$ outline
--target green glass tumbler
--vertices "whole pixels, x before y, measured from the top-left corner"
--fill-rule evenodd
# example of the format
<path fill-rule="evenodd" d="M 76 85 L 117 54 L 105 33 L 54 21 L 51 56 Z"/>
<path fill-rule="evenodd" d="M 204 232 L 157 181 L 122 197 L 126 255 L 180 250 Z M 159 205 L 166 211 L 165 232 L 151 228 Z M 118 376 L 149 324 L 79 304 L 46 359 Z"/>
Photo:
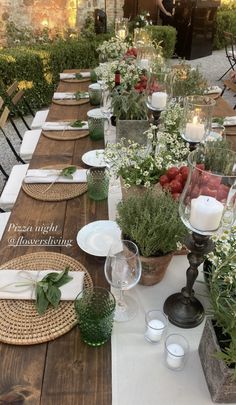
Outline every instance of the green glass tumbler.
<path fill-rule="evenodd" d="M 114 315 L 116 304 L 115 298 L 111 292 L 101 287 L 86 288 L 78 295 L 75 301 L 75 309 L 77 316 L 82 340 L 90 346 L 98 346 L 102 345 L 110 339 L 112 332 Z"/>
<path fill-rule="evenodd" d="M 90 104 L 93 106 L 100 106 L 102 98 L 102 90 L 100 84 L 96 83 L 89 85 L 88 89 L 89 95 Z"/>
<path fill-rule="evenodd" d="M 94 141 L 104 139 L 104 126 L 105 118 L 100 109 L 101 108 L 99 108 L 91 110 L 87 112 L 88 120 L 89 132 L 90 138 Z"/>
<path fill-rule="evenodd" d="M 100 168 L 94 167 L 87 170 L 87 180 L 88 196 L 92 199 L 97 201 L 106 199 L 108 197 L 109 181 L 109 177 L 107 169 L 103 168 Z"/>

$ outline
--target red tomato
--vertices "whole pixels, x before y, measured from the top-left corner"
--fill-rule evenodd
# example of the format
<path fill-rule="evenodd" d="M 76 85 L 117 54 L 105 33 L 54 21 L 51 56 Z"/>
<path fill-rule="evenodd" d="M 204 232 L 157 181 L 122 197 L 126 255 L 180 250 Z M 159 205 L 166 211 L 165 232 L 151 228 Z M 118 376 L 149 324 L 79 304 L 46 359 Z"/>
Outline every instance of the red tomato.
<path fill-rule="evenodd" d="M 209 188 L 213 189 L 217 189 L 220 185 L 221 181 L 221 177 L 219 176 L 212 176 L 214 175 L 210 176 L 209 180 L 207 184 Z"/>
<path fill-rule="evenodd" d="M 200 189 L 198 185 L 196 184 L 191 191 L 191 198 L 196 198 L 198 197 L 200 193 Z"/>
<path fill-rule="evenodd" d="M 166 173 L 166 174 L 169 179 L 169 180 L 173 180 L 179 173 L 179 169 L 176 167 L 172 167 L 168 169 Z"/>
<path fill-rule="evenodd" d="M 218 189 L 217 191 L 217 195 L 216 197 L 219 201 L 226 200 L 229 192 L 229 187 L 223 184 L 220 184 Z"/>
<path fill-rule="evenodd" d="M 185 184 L 185 180 L 183 178 L 182 174 L 180 173 L 176 175 L 178 176 L 175 177 L 175 180 L 179 181 L 180 183 L 184 185 Z"/>
<path fill-rule="evenodd" d="M 210 196 L 215 198 L 217 194 L 217 190 L 216 189 L 212 189 L 210 188 L 206 185 L 202 187 L 201 190 L 201 195 Z"/>
<path fill-rule="evenodd" d="M 212 177 L 211 172 L 203 172 L 201 176 L 201 184 L 204 185 L 208 185 L 209 182 L 211 178 Z"/>
<path fill-rule="evenodd" d="M 201 163 L 203 164 L 196 164 L 196 167 L 201 170 L 205 170 L 205 164 Z"/>
<path fill-rule="evenodd" d="M 171 192 L 171 193 L 175 194 L 173 193 L 181 193 L 183 188 L 183 185 L 178 181 L 174 179 L 175 180 L 172 180 L 169 184 Z"/>
<path fill-rule="evenodd" d="M 189 170 L 190 169 L 186 166 L 182 166 L 180 169 L 180 172 L 184 181 L 186 181 L 188 176 Z"/>
<path fill-rule="evenodd" d="M 163 185 L 169 183 L 169 180 L 167 176 L 165 175 L 163 175 L 161 176 L 159 181 L 162 186 L 165 186 Z"/>

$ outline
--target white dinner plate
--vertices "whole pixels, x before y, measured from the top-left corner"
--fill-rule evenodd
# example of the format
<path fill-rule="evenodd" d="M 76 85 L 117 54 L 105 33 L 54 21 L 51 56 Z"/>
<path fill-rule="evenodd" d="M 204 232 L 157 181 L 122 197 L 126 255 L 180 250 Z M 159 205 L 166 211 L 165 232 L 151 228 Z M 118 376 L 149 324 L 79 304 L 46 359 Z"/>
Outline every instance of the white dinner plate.
<path fill-rule="evenodd" d="M 107 220 L 102 220 L 98 221 L 92 222 L 85 226 L 78 232 L 76 240 L 80 248 L 87 253 L 96 256 L 103 257 L 107 256 L 110 247 L 115 241 L 120 240 L 121 231 L 116 222 Z"/>
<path fill-rule="evenodd" d="M 107 165 L 104 159 L 104 149 L 100 149 L 98 150 L 92 150 L 85 153 L 82 157 L 82 161 L 86 164 L 90 166 L 97 167 L 103 167 L 107 166 Z"/>

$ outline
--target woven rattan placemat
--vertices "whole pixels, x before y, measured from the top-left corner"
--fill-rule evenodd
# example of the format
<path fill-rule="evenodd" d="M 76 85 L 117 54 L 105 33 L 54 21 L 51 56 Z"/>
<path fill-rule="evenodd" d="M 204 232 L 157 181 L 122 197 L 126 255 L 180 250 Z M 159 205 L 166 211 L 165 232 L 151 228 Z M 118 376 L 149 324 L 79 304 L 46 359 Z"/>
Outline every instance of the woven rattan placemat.
<path fill-rule="evenodd" d="M 85 98 L 83 99 L 76 100 L 74 99 L 68 99 L 58 100 L 52 99 L 52 102 L 55 104 L 65 106 L 72 106 L 85 104 L 89 103 L 89 99 Z"/>
<path fill-rule="evenodd" d="M 49 202 L 53 202 L 69 200 L 81 195 L 87 191 L 87 183 L 54 183 L 49 189 L 50 183 L 45 184 L 41 183 L 26 183 L 22 182 L 22 188 L 26 194 L 33 198 L 37 200 Z M 41 169 L 62 169 L 70 165 L 55 165 L 53 166 L 49 166 Z M 77 167 L 78 169 L 81 167 Z"/>
<path fill-rule="evenodd" d="M 49 308 L 44 315 L 39 315 L 36 310 L 34 301 L 28 300 L 22 300 L 2 299 L 0 302 L 0 341 L 8 344 L 27 345 L 42 343 L 52 340 L 66 333 L 73 328 L 76 323 L 76 315 L 74 309 L 74 301 L 61 301 L 57 309 Z M 92 280 L 89 274 L 82 264 L 70 257 L 62 254 L 49 252 L 39 252 L 18 257 L 3 264 L 0 269 L 39 270 L 64 270 L 67 266 L 72 271 L 85 271 L 84 284 L 85 287 L 92 288 Z"/>
<path fill-rule="evenodd" d="M 88 130 L 79 130 L 77 131 L 73 130 L 71 131 L 68 130 L 64 131 L 43 131 L 42 134 L 46 137 L 50 139 L 63 141 L 72 140 L 81 139 L 87 136 L 88 136 L 89 132 Z"/>

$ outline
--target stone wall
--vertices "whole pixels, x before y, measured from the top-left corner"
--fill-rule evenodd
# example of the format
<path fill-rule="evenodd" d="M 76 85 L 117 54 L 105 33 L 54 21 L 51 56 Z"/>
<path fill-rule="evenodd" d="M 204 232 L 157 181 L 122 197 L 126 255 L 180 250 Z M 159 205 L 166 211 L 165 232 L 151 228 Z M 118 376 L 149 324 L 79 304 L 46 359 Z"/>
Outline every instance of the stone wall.
<path fill-rule="evenodd" d="M 0 0 L 0 43 L 3 43 L 5 34 L 5 27 L 6 21 L 13 21 L 17 26 L 22 27 L 29 26 L 37 29 L 46 26 L 50 29 L 54 29 L 77 28 L 81 29 L 83 25 L 88 12 L 93 12 L 96 7 L 106 11 L 108 20 L 108 24 L 113 22 L 115 17 L 122 17 L 123 13 L 123 8 L 122 8 L 124 0 Z"/>

